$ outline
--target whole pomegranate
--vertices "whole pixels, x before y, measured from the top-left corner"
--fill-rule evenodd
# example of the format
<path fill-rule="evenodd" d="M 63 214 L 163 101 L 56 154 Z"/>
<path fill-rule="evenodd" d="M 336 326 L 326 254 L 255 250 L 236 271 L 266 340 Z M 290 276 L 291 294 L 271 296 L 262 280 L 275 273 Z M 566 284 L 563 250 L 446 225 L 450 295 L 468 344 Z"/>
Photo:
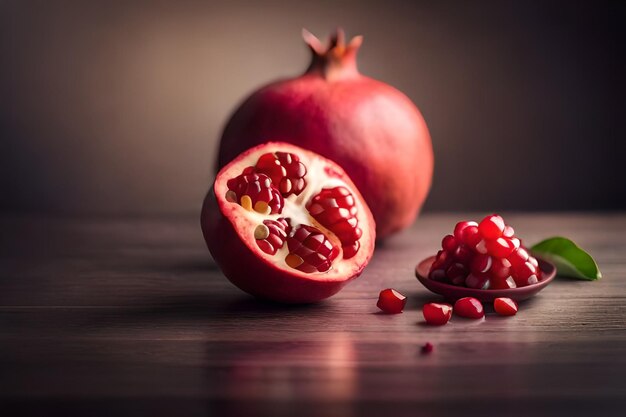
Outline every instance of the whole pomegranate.
<path fill-rule="evenodd" d="M 348 282 L 359 275 L 372 256 L 375 239 L 375 224 L 370 211 L 354 184 L 337 164 L 317 154 L 286 143 L 269 142 L 252 148 L 242 153 L 218 173 L 213 188 L 206 196 L 201 217 L 202 230 L 210 252 L 228 279 L 241 289 L 258 297 L 289 303 L 305 303 L 319 301 L 336 293 Z"/>
<path fill-rule="evenodd" d="M 403 93 L 386 84 L 362 75 L 357 71 L 356 56 L 363 39 L 359 35 L 345 45 L 343 31 L 338 30 L 331 39 L 329 46 L 325 49 L 318 39 L 307 31 L 303 31 L 303 38 L 312 51 L 312 61 L 306 72 L 298 77 L 278 81 L 264 87 L 252 94 L 234 113 L 224 129 L 219 148 L 218 168 L 223 167 L 241 152 L 253 146 L 272 140 L 287 142 L 309 149 L 338 163 L 348 174 L 363 195 L 375 218 L 378 238 L 382 238 L 408 226 L 414 221 L 425 199 L 431 184 L 433 165 L 432 145 L 427 127 L 418 109 Z"/>

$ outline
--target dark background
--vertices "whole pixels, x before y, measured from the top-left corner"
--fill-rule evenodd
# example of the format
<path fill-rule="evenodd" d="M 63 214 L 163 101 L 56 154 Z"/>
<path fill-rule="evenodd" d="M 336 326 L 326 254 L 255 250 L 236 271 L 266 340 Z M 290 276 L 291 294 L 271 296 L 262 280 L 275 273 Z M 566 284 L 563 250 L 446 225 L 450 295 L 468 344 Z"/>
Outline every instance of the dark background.
<path fill-rule="evenodd" d="M 626 7 L 618 2 L 491 1 L 471 2 L 417 2 L 388 0 L 376 2 L 295 1 L 289 2 L 66 2 L 0 1 L 0 210 L 69 213 L 160 213 L 197 211 L 210 184 L 218 138 L 228 115 L 249 92 L 274 78 L 299 74 L 308 66 L 309 55 L 299 35 L 303 26 L 324 39 L 339 24 L 349 35 L 364 34 L 359 63 L 362 72 L 401 89 L 419 106 L 431 130 L 436 156 L 434 185 L 426 207 L 430 210 L 601 210 L 626 208 L 625 139 L 625 59 Z"/>

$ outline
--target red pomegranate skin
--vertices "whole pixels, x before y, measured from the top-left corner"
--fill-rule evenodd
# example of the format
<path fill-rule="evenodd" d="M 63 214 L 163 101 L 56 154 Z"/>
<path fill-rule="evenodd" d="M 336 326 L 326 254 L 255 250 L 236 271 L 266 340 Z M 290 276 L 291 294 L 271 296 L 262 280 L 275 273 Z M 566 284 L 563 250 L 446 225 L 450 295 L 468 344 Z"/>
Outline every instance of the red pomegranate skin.
<path fill-rule="evenodd" d="M 305 32 L 305 39 L 313 53 L 312 63 L 304 75 L 275 82 L 253 93 L 234 113 L 224 129 L 219 148 L 218 167 L 221 168 L 243 151 L 253 146 L 270 141 L 288 142 L 320 154 L 338 163 L 348 174 L 360 191 L 371 210 L 377 225 L 377 237 L 383 238 L 411 225 L 417 216 L 430 188 L 434 161 L 431 141 L 427 126 L 419 111 L 407 96 L 391 86 L 360 74 L 356 65 L 356 54 L 363 38 L 357 36 L 346 46 L 343 41 L 343 35 L 340 30 L 332 39 L 328 49 L 323 48 L 317 39 Z"/>

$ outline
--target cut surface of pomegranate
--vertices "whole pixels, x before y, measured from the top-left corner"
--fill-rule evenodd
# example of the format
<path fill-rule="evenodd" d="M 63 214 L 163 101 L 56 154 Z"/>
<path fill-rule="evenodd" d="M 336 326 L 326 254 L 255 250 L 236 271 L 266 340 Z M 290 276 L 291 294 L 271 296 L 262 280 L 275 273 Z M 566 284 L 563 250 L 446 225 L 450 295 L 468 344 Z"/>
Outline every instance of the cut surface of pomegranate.
<path fill-rule="evenodd" d="M 511 226 L 507 225 L 501 216 L 494 214 L 487 216 L 478 223 L 471 221 L 462 221 L 456 224 L 453 235 L 446 235 L 442 241 L 442 249 L 438 252 L 429 272 L 429 278 L 434 280 L 475 289 L 507 289 L 528 286 L 539 282 L 543 277 L 536 258 L 532 257 L 522 245 L 520 239 L 515 236 L 515 231 Z"/>
<path fill-rule="evenodd" d="M 375 239 L 375 224 L 370 211 L 354 184 L 337 164 L 315 153 L 282 142 L 270 142 L 250 149 L 236 158 L 218 173 L 213 188 L 205 199 L 201 220 L 204 236 L 213 257 L 229 280 L 243 290 L 255 296 L 272 300 L 291 303 L 315 302 L 335 294 L 349 281 L 359 275 L 372 256 Z"/>

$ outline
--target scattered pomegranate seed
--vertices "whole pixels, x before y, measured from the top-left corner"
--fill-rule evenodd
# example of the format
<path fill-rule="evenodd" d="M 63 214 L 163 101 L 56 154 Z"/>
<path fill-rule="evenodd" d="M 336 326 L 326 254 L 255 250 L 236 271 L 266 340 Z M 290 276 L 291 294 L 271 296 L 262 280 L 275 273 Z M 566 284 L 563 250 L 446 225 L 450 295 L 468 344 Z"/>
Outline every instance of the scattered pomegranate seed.
<path fill-rule="evenodd" d="M 506 225 L 504 230 L 503 232 L 503 236 L 506 237 L 513 237 L 515 232 L 514 231 L 513 227 Z"/>
<path fill-rule="evenodd" d="M 454 306 L 454 310 L 455 314 L 465 318 L 478 319 L 484 317 L 484 311 L 482 303 L 478 299 L 471 297 L 465 297 L 457 300 Z"/>
<path fill-rule="evenodd" d="M 431 342 L 426 342 L 421 348 L 421 352 L 424 354 L 428 354 L 432 352 L 434 348 L 433 344 L 429 343 Z"/>
<path fill-rule="evenodd" d="M 494 308 L 497 314 L 504 316 L 511 316 L 516 314 L 518 310 L 518 305 L 513 299 L 501 297 L 494 300 Z"/>
<path fill-rule="evenodd" d="M 448 304 L 440 303 L 428 303 L 423 306 L 423 315 L 427 323 L 433 325 L 443 325 L 447 323 L 450 319 L 452 314 L 452 306 Z"/>
<path fill-rule="evenodd" d="M 380 291 L 379 298 L 377 303 L 377 307 L 386 313 L 391 314 L 395 314 L 402 313 L 406 303 L 406 297 L 402 294 L 393 289 L 390 288 Z"/>

